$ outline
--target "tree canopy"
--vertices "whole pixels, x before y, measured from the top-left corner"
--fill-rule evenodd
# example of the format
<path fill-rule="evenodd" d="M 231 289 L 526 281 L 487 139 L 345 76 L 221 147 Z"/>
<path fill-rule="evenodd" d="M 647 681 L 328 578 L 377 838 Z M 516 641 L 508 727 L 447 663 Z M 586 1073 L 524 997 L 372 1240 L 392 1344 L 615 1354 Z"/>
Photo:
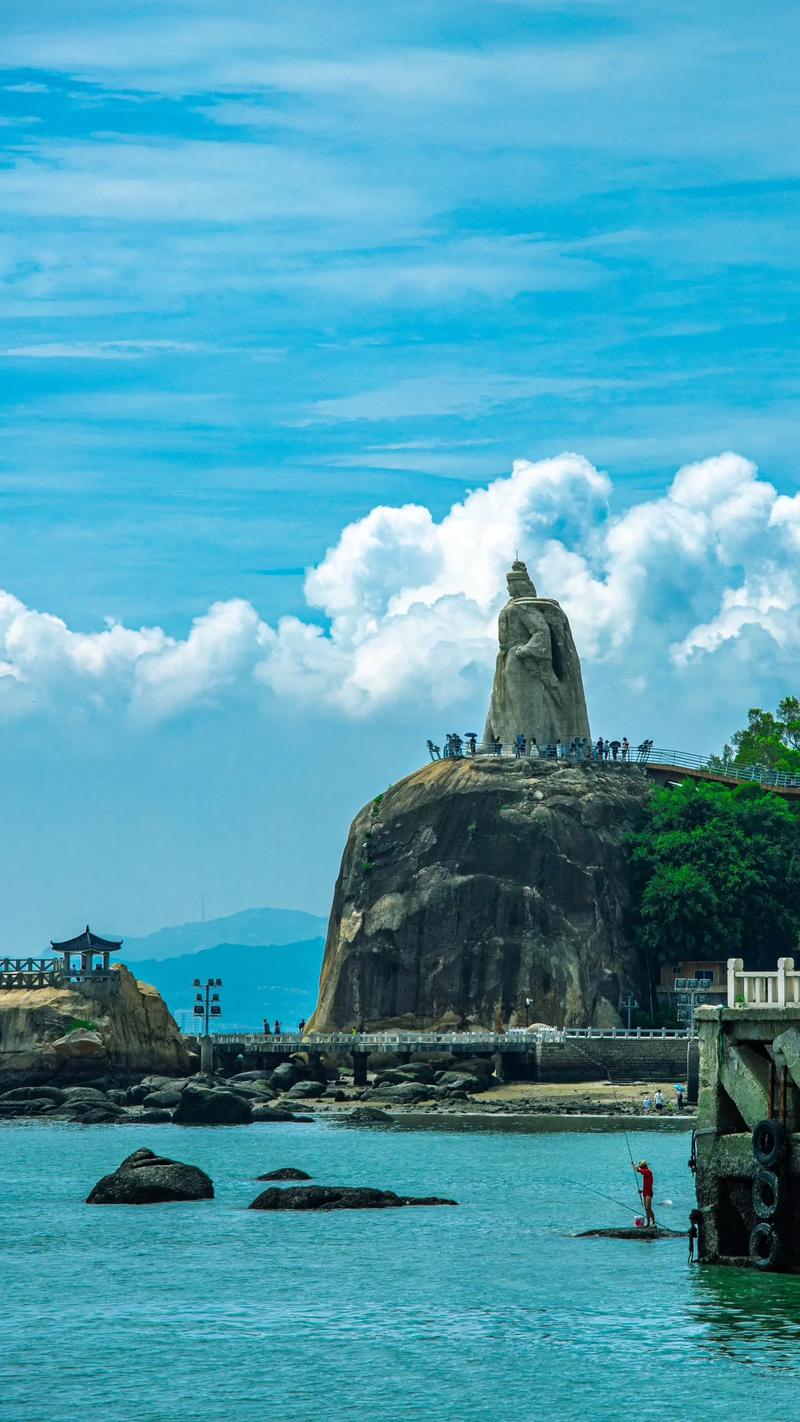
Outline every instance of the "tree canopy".
<path fill-rule="evenodd" d="M 722 757 L 712 758 L 717 763 L 731 762 L 742 765 L 762 765 L 775 770 L 800 774 L 800 698 L 788 694 L 779 702 L 776 715 L 757 707 L 749 709 L 747 726 L 735 732 L 732 737 L 732 745 L 726 745 Z"/>
<path fill-rule="evenodd" d="M 795 949 L 800 933 L 800 815 L 794 806 L 773 793 L 748 784 L 734 788 L 686 781 L 678 788 L 655 791 L 650 801 L 647 824 L 628 841 L 637 900 L 637 935 L 652 979 L 659 963 L 671 959 L 717 959 L 740 955 L 750 967 L 773 967 L 777 957 Z"/>

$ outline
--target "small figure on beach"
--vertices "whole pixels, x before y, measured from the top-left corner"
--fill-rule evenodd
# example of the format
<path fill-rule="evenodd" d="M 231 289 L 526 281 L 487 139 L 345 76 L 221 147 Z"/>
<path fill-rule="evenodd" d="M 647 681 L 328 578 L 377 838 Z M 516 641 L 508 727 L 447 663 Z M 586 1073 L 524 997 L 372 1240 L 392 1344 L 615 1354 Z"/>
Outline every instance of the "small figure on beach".
<path fill-rule="evenodd" d="M 652 1109 L 652 1101 L 648 1092 L 644 1098 L 642 1104 L 642 1110 L 643 1114 L 649 1114 Z"/>
<path fill-rule="evenodd" d="M 642 1176 L 640 1191 L 643 1205 L 645 1210 L 646 1227 L 655 1229 L 656 1223 L 653 1211 L 653 1174 L 646 1160 L 641 1160 L 638 1164 L 633 1167 L 634 1171 Z"/>
<path fill-rule="evenodd" d="M 666 1104 L 664 1096 L 660 1088 L 658 1088 L 654 1095 L 653 1101 L 657 1113 L 661 1114 L 664 1110 Z"/>
<path fill-rule="evenodd" d="M 676 1097 L 676 1106 L 679 1111 L 683 1110 L 685 1092 L 682 1084 L 676 1084 L 674 1088 Z"/>

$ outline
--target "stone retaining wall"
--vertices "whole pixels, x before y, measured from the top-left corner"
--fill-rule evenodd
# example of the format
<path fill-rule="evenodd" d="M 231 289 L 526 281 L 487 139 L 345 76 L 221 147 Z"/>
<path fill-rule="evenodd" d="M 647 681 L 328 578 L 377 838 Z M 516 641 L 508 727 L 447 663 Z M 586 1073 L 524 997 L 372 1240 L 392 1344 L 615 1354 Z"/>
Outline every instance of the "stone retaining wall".
<path fill-rule="evenodd" d="M 677 1082 L 685 1082 L 687 1074 L 687 1038 L 592 1038 L 579 1041 L 568 1039 L 563 1043 L 541 1043 L 536 1046 L 537 1079 L 542 1082 L 561 1083 L 612 1079 L 612 1081 L 663 1081 L 670 1078 Z"/>

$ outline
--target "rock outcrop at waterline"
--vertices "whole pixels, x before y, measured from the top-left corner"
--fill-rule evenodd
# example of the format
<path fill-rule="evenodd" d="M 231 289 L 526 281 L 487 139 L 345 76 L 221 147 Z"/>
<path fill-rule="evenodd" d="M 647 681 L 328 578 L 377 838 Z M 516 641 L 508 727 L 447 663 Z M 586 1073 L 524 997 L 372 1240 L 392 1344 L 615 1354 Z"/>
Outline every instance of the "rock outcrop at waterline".
<path fill-rule="evenodd" d="M 640 824 L 650 788 L 635 766 L 571 767 L 536 760 L 480 757 L 434 762 L 400 782 L 361 811 L 351 827 L 334 896 L 316 1011 L 309 1027 L 322 1031 L 364 1027 L 487 1028 L 526 1023 L 525 998 L 531 998 L 530 1021 L 607 1024 L 618 1020 L 617 1006 L 626 989 L 637 987 L 637 963 L 630 939 L 630 901 L 623 835 Z"/>
<path fill-rule="evenodd" d="M 17 1071 L 56 1074 L 65 1071 L 108 1067 L 133 1071 L 184 1074 L 192 1070 L 192 1063 L 174 1019 L 157 989 L 136 980 L 123 964 L 115 964 L 108 979 L 76 986 L 2 990 L 0 994 L 0 1073 Z"/>

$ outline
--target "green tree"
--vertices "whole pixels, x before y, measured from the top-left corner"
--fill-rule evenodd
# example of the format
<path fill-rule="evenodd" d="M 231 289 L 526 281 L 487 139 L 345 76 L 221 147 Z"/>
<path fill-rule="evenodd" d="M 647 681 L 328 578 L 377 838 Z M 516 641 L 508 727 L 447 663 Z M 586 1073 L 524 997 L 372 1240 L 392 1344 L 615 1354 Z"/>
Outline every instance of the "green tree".
<path fill-rule="evenodd" d="M 747 784 L 734 788 L 686 781 L 676 789 L 656 791 L 650 800 L 646 825 L 628 841 L 636 900 L 636 934 L 651 991 L 661 963 L 667 960 L 742 957 L 750 967 L 772 967 L 777 957 L 795 949 L 800 933 L 800 815 L 795 807 L 772 792 Z"/>
<path fill-rule="evenodd" d="M 749 708 L 747 726 L 735 732 L 732 738 L 733 748 L 726 746 L 721 759 L 723 763 L 733 755 L 734 763 L 741 765 L 762 765 L 776 770 L 800 774 L 800 699 L 794 696 L 786 696 L 779 702 L 776 715 L 760 708 Z"/>

